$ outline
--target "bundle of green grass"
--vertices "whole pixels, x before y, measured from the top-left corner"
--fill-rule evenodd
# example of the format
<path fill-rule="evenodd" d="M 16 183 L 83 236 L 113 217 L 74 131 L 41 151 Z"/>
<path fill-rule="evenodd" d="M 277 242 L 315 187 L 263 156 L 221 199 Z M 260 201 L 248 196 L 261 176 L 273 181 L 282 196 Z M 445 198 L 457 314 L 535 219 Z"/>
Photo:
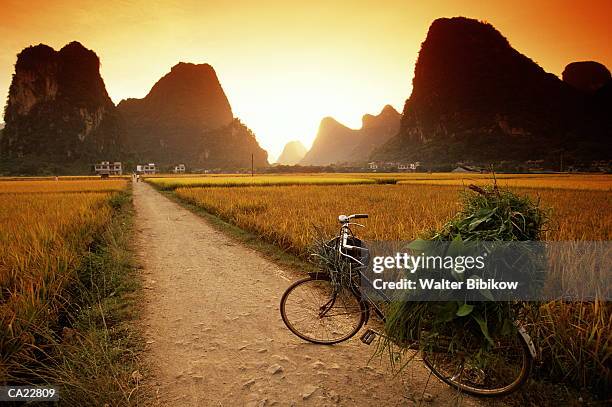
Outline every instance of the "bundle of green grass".
<path fill-rule="evenodd" d="M 459 236 L 464 241 L 536 241 L 540 238 L 548 219 L 545 212 L 540 207 L 538 202 L 534 202 L 531 198 L 514 193 L 507 189 L 501 189 L 494 185 L 481 188 L 471 184 L 468 192 L 463 192 L 463 208 L 458 215 L 446 224 L 440 232 L 432 232 L 429 238 L 433 240 L 453 240 Z"/>
<path fill-rule="evenodd" d="M 386 348 L 395 343 L 407 343 L 419 339 L 422 346 L 428 346 L 428 340 L 435 341 L 436 336 L 458 333 L 469 328 L 481 339 L 483 349 L 493 342 L 494 336 L 512 334 L 517 314 L 526 306 L 535 308 L 535 305 L 512 302 L 480 301 L 476 302 L 446 301 L 431 302 L 413 301 L 408 300 L 394 302 L 389 307 L 385 328 L 388 339 L 382 341 L 382 348 Z M 428 231 L 422 239 L 434 241 L 472 242 L 491 241 L 502 242 L 535 241 L 540 239 L 547 221 L 546 212 L 541 209 L 538 203 L 526 196 L 522 196 L 505 189 L 501 189 L 494 185 L 481 188 L 473 185 L 462 193 L 463 208 L 456 216 L 445 224 L 440 231 Z"/>

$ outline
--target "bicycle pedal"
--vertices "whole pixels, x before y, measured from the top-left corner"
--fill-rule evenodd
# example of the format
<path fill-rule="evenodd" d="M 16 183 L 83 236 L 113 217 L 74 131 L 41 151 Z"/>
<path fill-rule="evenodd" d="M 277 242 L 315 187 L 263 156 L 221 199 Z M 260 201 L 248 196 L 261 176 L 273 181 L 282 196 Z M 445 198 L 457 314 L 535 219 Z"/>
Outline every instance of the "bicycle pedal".
<path fill-rule="evenodd" d="M 371 329 L 367 329 L 364 333 L 360 338 L 361 342 L 365 344 L 370 345 L 374 340 L 378 334 L 377 332 Z"/>

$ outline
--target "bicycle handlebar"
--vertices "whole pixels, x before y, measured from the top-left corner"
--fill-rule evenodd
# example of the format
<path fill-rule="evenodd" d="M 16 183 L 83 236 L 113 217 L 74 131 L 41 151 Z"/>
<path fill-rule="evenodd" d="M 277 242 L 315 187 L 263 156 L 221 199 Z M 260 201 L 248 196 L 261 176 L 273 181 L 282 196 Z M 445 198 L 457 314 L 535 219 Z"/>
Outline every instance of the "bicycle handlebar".
<path fill-rule="evenodd" d="M 344 215 L 340 215 L 338 218 L 338 220 L 339 222 L 344 224 L 348 223 L 351 219 L 361 219 L 368 218 L 368 215 L 366 214 L 355 214 L 348 216 Z"/>

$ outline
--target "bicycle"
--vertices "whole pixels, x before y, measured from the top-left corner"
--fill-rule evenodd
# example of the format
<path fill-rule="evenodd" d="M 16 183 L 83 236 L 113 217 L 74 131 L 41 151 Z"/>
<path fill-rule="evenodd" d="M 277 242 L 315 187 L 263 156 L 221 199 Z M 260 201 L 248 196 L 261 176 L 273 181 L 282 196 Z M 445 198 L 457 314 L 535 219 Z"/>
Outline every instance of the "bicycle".
<path fill-rule="evenodd" d="M 355 214 L 349 216 L 341 215 L 337 218 L 341 225 L 339 234 L 325 245 L 346 263 L 349 278 L 342 285 L 334 281 L 337 277 L 328 272 L 314 272 L 290 285 L 281 298 L 280 310 L 283 321 L 289 330 L 302 339 L 313 343 L 329 345 L 340 343 L 354 337 L 368 321 L 372 310 L 384 324 L 385 320 L 384 310 L 365 292 L 360 289 L 361 279 L 367 278 L 364 273 L 369 262 L 369 250 L 362 241 L 353 234 L 351 226 L 366 227 L 351 220 L 368 218 L 368 214 Z M 517 390 L 527 380 L 536 354 L 533 342 L 523 327 L 515 322 L 512 336 L 495 338 L 486 363 L 481 362 L 483 357 L 477 335 L 467 330 L 458 336 L 451 332 L 450 336 L 436 335 L 434 342 L 425 347 L 421 346 L 421 336 L 410 343 L 399 343 L 389 338 L 399 346 L 421 352 L 424 363 L 440 380 L 460 391 L 477 396 L 502 396 Z M 363 343 L 370 345 L 378 335 L 385 338 L 385 334 L 369 329 L 360 337 Z M 392 301 L 382 293 L 377 293 L 383 295 L 383 304 Z"/>

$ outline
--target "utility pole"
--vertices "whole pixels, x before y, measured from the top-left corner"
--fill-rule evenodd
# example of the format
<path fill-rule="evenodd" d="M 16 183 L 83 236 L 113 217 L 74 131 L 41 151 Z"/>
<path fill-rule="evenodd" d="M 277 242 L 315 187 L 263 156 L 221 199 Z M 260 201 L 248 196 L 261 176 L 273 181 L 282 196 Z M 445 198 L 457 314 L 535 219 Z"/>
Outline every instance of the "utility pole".
<path fill-rule="evenodd" d="M 253 178 L 254 174 L 254 156 L 252 152 L 251 157 L 251 175 Z"/>

